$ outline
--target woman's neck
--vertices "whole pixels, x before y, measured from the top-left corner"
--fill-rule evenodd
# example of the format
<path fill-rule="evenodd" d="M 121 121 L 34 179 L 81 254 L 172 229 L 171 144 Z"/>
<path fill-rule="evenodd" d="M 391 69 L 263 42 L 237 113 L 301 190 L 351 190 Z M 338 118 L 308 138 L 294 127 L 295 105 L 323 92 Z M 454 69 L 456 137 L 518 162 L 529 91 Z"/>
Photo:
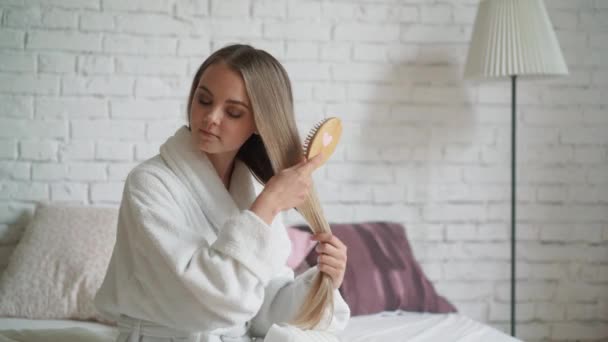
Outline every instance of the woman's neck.
<path fill-rule="evenodd" d="M 208 158 L 225 186 L 228 189 L 230 185 L 230 181 L 231 177 L 234 167 L 234 160 L 237 153 L 228 153 L 214 154 L 206 153 L 207 158 Z"/>

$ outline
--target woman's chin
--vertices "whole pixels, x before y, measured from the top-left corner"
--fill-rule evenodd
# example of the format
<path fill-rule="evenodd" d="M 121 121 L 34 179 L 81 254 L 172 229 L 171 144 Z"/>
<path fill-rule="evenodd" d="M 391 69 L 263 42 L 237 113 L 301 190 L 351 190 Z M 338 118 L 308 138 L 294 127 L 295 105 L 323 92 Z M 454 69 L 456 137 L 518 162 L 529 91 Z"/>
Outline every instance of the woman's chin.
<path fill-rule="evenodd" d="M 195 137 L 194 136 L 192 143 L 195 148 L 201 152 L 209 153 L 213 153 L 212 150 L 214 149 L 210 145 L 208 141 Z"/>
<path fill-rule="evenodd" d="M 204 142 L 199 142 L 201 143 L 197 144 L 197 149 L 201 152 L 212 154 L 213 153 L 217 153 L 214 149 L 210 147 L 208 143 Z"/>

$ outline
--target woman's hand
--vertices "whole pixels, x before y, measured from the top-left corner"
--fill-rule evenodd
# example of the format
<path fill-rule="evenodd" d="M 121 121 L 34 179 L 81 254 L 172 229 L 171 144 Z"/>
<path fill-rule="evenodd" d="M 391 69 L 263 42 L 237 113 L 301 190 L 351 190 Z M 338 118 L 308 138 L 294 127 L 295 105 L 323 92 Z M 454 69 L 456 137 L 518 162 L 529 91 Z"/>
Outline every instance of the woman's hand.
<path fill-rule="evenodd" d="M 346 268 L 347 254 L 347 248 L 336 236 L 329 233 L 314 234 L 313 239 L 319 241 L 319 243 L 316 248 L 318 255 L 318 263 L 317 265 L 320 271 L 330 276 L 332 280 L 334 289 L 338 289 L 341 285 L 343 281 Z"/>
<path fill-rule="evenodd" d="M 252 205 L 251 210 L 270 225 L 274 217 L 278 212 L 296 207 L 303 203 L 307 198 L 312 182 L 312 172 L 322 163 L 322 154 L 318 155 L 308 160 L 304 159 L 297 164 L 281 171 L 269 179 L 261 193 Z"/>

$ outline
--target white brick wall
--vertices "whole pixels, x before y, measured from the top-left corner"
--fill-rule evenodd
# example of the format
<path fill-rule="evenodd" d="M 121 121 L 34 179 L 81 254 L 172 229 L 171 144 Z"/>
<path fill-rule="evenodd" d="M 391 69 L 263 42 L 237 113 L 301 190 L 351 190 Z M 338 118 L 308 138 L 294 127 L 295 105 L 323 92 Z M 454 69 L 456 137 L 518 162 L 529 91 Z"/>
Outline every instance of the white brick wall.
<path fill-rule="evenodd" d="M 185 120 L 185 101 L 193 72 L 210 52 L 230 42 L 245 42 L 270 51 L 284 63 L 293 81 L 298 119 L 303 131 L 325 115 L 339 115 L 344 121 L 344 139 L 329 164 L 315 176 L 330 221 L 393 220 L 405 223 L 417 257 L 441 293 L 454 302 L 463 313 L 507 331 L 509 316 L 509 209 L 510 83 L 466 83 L 461 77 L 478 0 L 357 1 L 175 0 L 47 0 L 43 1 L 3 1 L 0 5 L 0 231 L 4 232 L 39 200 L 63 200 L 97 204 L 118 204 L 124 179 L 135 164 L 157 153 L 159 145 Z M 545 0 L 570 70 L 570 76 L 550 81 L 519 81 L 518 182 L 518 335 L 526 341 L 608 340 L 608 31 L 608 0 Z M 4 244 L 14 240 L 14 234 L 1 237 Z M 291 212 L 287 217 L 291 223 L 300 219 Z"/>

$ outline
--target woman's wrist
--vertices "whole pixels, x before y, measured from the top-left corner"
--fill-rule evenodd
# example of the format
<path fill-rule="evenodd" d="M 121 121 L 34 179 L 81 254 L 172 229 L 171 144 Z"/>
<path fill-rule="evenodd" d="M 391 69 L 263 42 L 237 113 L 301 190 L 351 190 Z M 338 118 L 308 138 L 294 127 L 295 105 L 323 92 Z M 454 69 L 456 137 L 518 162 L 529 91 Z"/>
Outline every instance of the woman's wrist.
<path fill-rule="evenodd" d="M 270 225 L 280 210 L 273 204 L 272 198 L 263 192 L 256 198 L 256 199 L 251 206 L 249 210 L 254 213 L 269 225 Z"/>

